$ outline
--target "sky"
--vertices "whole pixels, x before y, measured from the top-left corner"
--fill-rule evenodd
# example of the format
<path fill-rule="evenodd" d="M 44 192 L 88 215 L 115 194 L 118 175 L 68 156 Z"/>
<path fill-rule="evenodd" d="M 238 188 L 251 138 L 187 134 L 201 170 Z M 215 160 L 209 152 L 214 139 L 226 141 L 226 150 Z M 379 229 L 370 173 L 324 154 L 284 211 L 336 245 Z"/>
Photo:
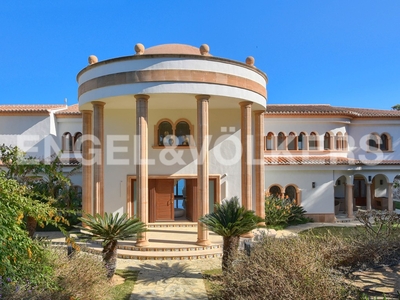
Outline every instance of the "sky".
<path fill-rule="evenodd" d="M 198 47 L 202 44 L 209 44 L 211 55 L 244 62 L 249 55 L 255 57 L 255 66 L 267 74 L 269 79 L 268 88 L 268 104 L 330 104 L 334 106 L 342 106 L 389 109 L 396 104 L 400 104 L 400 0 L 377 1 L 373 0 L 257 0 L 250 1 L 226 0 L 167 0 L 120 1 L 90 0 L 51 1 L 14 0 L 0 2 L 0 104 L 63 104 L 66 97 L 69 105 L 78 103 L 76 74 L 87 65 L 88 55 L 96 55 L 100 61 L 116 57 L 133 55 L 135 43 L 141 43 L 147 48 L 160 44 L 173 43 L 187 44 Z"/>

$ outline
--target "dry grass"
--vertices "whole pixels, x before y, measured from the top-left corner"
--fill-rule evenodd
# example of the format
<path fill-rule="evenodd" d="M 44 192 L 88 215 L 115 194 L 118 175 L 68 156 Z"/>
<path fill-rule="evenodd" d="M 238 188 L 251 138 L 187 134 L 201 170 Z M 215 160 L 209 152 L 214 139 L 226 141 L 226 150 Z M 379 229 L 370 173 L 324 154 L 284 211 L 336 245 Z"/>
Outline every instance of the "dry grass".
<path fill-rule="evenodd" d="M 16 286 L 14 290 L 2 295 L 2 299 L 17 300 L 25 299 L 34 300 L 70 300 L 74 299 L 85 300 L 96 300 L 111 299 L 110 294 L 111 285 L 106 276 L 106 270 L 102 261 L 98 257 L 82 251 L 76 253 L 72 256 L 68 258 L 66 248 L 50 248 L 51 256 L 49 268 L 53 268 L 53 286 L 58 287 L 55 289 L 49 289 L 31 286 L 28 283 L 24 286 Z"/>

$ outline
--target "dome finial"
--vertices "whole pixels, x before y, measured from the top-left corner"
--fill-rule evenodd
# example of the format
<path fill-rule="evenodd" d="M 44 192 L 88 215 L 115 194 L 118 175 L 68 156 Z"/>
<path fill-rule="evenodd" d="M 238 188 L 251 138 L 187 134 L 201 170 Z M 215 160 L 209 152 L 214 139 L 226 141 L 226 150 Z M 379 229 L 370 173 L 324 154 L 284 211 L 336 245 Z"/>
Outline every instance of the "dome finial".
<path fill-rule="evenodd" d="M 140 55 L 144 54 L 145 48 L 143 44 L 139 43 L 137 43 L 134 48 L 136 53 L 136 55 Z"/>

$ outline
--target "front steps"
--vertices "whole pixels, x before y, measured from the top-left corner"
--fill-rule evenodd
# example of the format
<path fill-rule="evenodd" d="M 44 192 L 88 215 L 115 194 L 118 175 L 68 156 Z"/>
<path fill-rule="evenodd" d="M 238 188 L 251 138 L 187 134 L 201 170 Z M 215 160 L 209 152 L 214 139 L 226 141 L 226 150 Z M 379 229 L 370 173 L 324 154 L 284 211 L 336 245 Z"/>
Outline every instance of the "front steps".
<path fill-rule="evenodd" d="M 221 237 L 209 231 L 209 239 L 211 243 L 209 246 L 200 246 L 196 245 L 197 237 L 197 222 L 181 221 L 183 222 L 175 222 L 149 223 L 147 226 L 148 230 L 147 235 L 149 246 L 145 247 L 135 247 L 135 239 L 119 241 L 117 253 L 118 258 L 125 259 L 148 260 L 190 260 L 222 257 L 222 237 Z M 90 252 L 101 254 L 102 248 L 101 241 L 77 241 L 77 244 L 85 248 Z M 65 245 L 64 240 L 53 240 L 53 244 Z"/>

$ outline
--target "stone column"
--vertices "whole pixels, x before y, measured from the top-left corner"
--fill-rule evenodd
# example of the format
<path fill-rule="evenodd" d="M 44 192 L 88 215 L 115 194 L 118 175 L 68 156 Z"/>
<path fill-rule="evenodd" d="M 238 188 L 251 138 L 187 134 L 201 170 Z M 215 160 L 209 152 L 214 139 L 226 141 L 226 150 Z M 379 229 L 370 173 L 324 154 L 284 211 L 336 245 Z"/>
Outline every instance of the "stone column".
<path fill-rule="evenodd" d="M 241 110 L 241 141 L 242 145 L 241 168 L 241 198 L 242 204 L 247 210 L 252 210 L 252 149 L 251 140 L 252 136 L 251 127 L 251 110 L 252 102 L 247 101 L 245 102 L 240 102 Z"/>
<path fill-rule="evenodd" d="M 82 134 L 83 132 L 82 141 L 82 156 L 83 160 L 82 165 L 82 208 L 83 212 L 89 214 L 93 214 L 92 192 L 93 188 L 92 183 L 92 176 L 93 172 L 92 169 L 93 165 L 91 160 L 93 156 L 88 152 L 93 148 L 92 133 L 93 135 L 92 120 L 92 111 L 88 110 L 82 110 Z"/>
<path fill-rule="evenodd" d="M 98 101 L 93 101 L 92 104 L 93 104 L 94 126 L 93 125 L 94 136 L 96 140 L 94 144 L 95 154 L 94 164 L 93 169 L 94 173 L 93 184 L 93 198 L 94 202 L 93 213 L 96 214 L 98 213 L 102 215 L 104 214 L 104 107 L 105 103 Z"/>
<path fill-rule="evenodd" d="M 353 184 L 346 184 L 346 194 L 347 212 L 347 216 L 348 218 L 352 218 L 353 216 Z"/>
<path fill-rule="evenodd" d="M 209 95 L 196 95 L 197 103 L 197 149 L 198 153 L 197 178 L 197 193 L 198 211 L 197 220 L 202 216 L 209 213 L 209 159 L 208 155 L 209 149 L 208 139 L 209 131 L 209 117 L 208 113 Z M 202 223 L 198 221 L 198 236 L 196 244 L 198 245 L 205 246 L 210 244 L 208 231 Z"/>
<path fill-rule="evenodd" d="M 264 110 L 255 111 L 255 159 L 256 163 L 255 167 L 256 195 L 256 214 L 261 217 L 265 219 L 265 207 L 264 180 L 265 175 L 264 172 Z"/>
<path fill-rule="evenodd" d="M 148 208 L 148 99 L 151 98 L 147 95 L 139 94 L 135 95 L 136 101 L 136 125 L 137 145 L 136 149 L 138 156 L 138 160 L 136 168 L 137 184 L 137 188 L 138 210 L 139 218 L 143 223 L 148 224 L 148 219 L 149 215 Z M 149 245 L 148 240 L 147 233 L 145 232 L 137 239 L 136 246 L 141 247 Z"/>
<path fill-rule="evenodd" d="M 366 183 L 366 208 L 367 210 L 371 210 L 372 209 L 372 205 L 371 188 L 371 183 Z"/>
<path fill-rule="evenodd" d="M 393 183 L 387 183 L 388 187 L 388 210 L 389 212 L 393 212 Z"/>

